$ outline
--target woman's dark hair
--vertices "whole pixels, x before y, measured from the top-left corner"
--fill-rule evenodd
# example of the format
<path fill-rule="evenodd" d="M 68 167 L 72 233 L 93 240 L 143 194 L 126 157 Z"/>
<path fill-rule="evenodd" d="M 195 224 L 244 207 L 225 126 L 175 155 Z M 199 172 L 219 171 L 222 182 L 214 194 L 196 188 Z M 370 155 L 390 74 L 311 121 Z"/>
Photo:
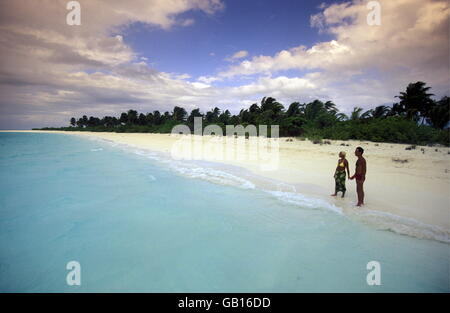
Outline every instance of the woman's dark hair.
<path fill-rule="evenodd" d="M 364 149 L 361 147 L 357 147 L 356 150 L 358 150 L 361 154 L 362 155 L 364 153 Z"/>

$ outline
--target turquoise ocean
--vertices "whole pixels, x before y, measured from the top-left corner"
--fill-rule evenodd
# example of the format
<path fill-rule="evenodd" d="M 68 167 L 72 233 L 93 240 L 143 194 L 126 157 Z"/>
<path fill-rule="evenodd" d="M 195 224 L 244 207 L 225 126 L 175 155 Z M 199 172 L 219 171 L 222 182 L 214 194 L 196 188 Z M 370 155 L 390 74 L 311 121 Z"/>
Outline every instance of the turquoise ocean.
<path fill-rule="evenodd" d="M 325 203 L 304 197 L 301 202 L 288 201 L 278 194 L 264 191 L 242 178 L 197 163 L 193 166 L 183 165 L 150 151 L 144 151 L 103 141 L 62 134 L 0 133 L 0 292 L 449 292 L 449 243 L 444 241 L 417 238 L 375 228 L 349 218 Z M 369 261 L 378 261 L 381 267 L 381 285 L 369 286 L 365 278 L 370 271 L 366 267 Z M 65 267 L 71 260 L 80 263 L 81 286 L 69 286 L 65 280 L 70 271 Z"/>

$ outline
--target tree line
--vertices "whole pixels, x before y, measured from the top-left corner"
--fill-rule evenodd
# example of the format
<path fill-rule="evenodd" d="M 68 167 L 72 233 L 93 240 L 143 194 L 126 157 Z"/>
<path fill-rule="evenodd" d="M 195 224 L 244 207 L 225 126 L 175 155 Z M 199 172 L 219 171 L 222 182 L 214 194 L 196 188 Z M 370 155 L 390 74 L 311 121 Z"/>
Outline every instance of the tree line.
<path fill-rule="evenodd" d="M 345 140 L 351 139 L 419 144 L 432 143 L 438 143 L 449 145 L 449 132 L 448 128 L 450 103 L 447 95 L 438 100 L 434 100 L 426 83 L 420 81 L 408 85 L 405 91 L 395 97 L 400 100 L 391 106 L 382 105 L 366 111 L 359 107 L 355 107 L 349 115 L 340 112 L 332 101 L 323 102 L 318 99 L 308 103 L 293 102 L 286 108 L 273 97 L 264 97 L 259 104 L 255 103 L 246 109 L 242 109 L 237 115 L 233 115 L 227 110 L 223 111 L 216 107 L 204 114 L 197 108 L 188 113 L 183 107 L 175 106 L 172 112 L 167 112 L 162 113 L 157 110 L 146 114 L 131 110 L 121 113 L 120 117 L 108 116 L 101 118 L 85 115 L 77 119 L 73 116 L 70 120 L 70 127 L 54 128 L 43 128 L 76 131 L 148 132 L 161 133 L 170 133 L 174 125 L 185 124 L 193 130 L 194 117 L 202 117 L 203 127 L 212 124 L 219 125 L 225 131 L 225 125 L 279 125 L 280 136 L 297 136 Z"/>

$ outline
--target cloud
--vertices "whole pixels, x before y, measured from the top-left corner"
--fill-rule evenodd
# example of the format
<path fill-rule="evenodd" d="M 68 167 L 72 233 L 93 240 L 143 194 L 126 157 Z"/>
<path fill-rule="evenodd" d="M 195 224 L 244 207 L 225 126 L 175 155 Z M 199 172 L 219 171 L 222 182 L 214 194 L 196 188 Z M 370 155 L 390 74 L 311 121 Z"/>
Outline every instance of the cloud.
<path fill-rule="evenodd" d="M 382 26 L 369 26 L 366 21 L 367 9 L 364 1 L 357 1 L 329 6 L 322 12 L 310 18 L 312 25 L 319 27 L 324 31 L 335 35 L 336 39 L 326 42 L 320 42 L 309 48 L 301 45 L 288 50 L 283 50 L 272 56 L 257 56 L 233 66 L 220 74 L 227 77 L 239 75 L 248 75 L 292 69 L 304 70 L 319 69 L 330 71 L 358 71 L 374 67 L 384 70 L 395 70 L 400 67 L 409 68 L 413 71 L 421 70 L 426 71 L 438 70 L 448 63 L 448 19 L 449 9 L 447 1 L 398 0 L 400 1 L 381 1 L 382 13 Z"/>
<path fill-rule="evenodd" d="M 250 96 L 256 94 L 262 95 L 269 94 L 277 97 L 284 96 L 296 96 L 300 93 L 309 93 L 314 94 L 319 92 L 319 88 L 311 80 L 304 78 L 290 78 L 283 76 L 279 76 L 274 78 L 268 77 L 261 77 L 255 82 L 242 86 L 231 88 L 231 93 L 235 95 L 246 96 Z"/>
<path fill-rule="evenodd" d="M 149 65 L 148 61 L 124 42 L 125 29 L 130 23 L 140 22 L 165 30 L 187 27 L 195 21 L 184 18 L 183 13 L 194 10 L 210 15 L 224 9 L 223 1 L 216 0 L 138 0 L 131 2 L 116 0 L 81 0 L 82 26 L 68 26 L 65 22 L 67 0 L 44 1 L 6 0 L 0 2 L 0 128 L 23 128 L 66 125 L 70 116 L 91 115 L 114 115 L 131 108 L 146 112 L 155 110 L 170 111 L 174 105 L 181 105 L 189 111 L 197 107 L 203 110 L 218 106 L 236 113 L 243 107 L 258 101 L 263 96 L 273 96 L 287 105 L 292 101 L 333 100 L 342 111 L 349 112 L 355 106 L 369 107 L 394 102 L 394 96 L 410 82 L 421 80 L 426 81 L 437 95 L 449 92 L 449 3 L 443 0 L 411 0 L 381 1 L 381 26 L 368 26 L 366 20 L 367 12 L 366 1 L 356 0 L 338 4 L 322 5 L 319 12 L 311 17 L 311 26 L 333 38 L 328 41 L 318 42 L 310 46 L 298 45 L 271 55 L 262 55 L 243 60 L 250 55 L 246 50 L 239 51 L 228 58 L 232 63 L 220 72 L 212 71 L 194 81 L 189 73 L 164 73 Z M 221 87 L 213 86 L 220 81 Z"/>
<path fill-rule="evenodd" d="M 366 19 L 368 12 L 366 1 L 356 0 L 350 2 L 322 6 L 321 12 L 311 17 L 311 25 L 318 28 L 320 32 L 327 32 L 335 38 L 329 41 L 317 43 L 310 47 L 302 45 L 281 51 L 272 56 L 260 55 L 231 66 L 226 70 L 219 73 L 218 77 L 229 78 L 256 75 L 274 75 L 285 70 L 294 70 L 321 73 L 321 82 L 317 81 L 317 86 L 326 87 L 333 96 L 342 100 L 341 104 L 347 107 L 361 104 L 362 95 L 352 100 L 342 94 L 344 90 L 351 95 L 359 94 L 363 89 L 374 104 L 381 104 L 370 94 L 384 94 L 388 92 L 392 97 L 405 87 L 409 82 L 420 80 L 426 81 L 438 93 L 448 93 L 449 75 L 449 5 L 447 1 L 400 0 L 394 1 L 381 1 L 381 26 L 369 26 Z M 371 90 L 365 87 L 368 82 L 372 83 Z M 343 88 L 342 82 L 346 83 L 347 88 Z M 365 81 L 360 77 L 368 77 Z"/>
<path fill-rule="evenodd" d="M 186 73 L 183 74 L 179 75 L 176 75 L 175 77 L 176 79 L 183 80 L 191 78 L 191 75 L 190 75 Z"/>
<path fill-rule="evenodd" d="M 178 102 L 192 107 L 196 100 L 186 101 L 205 97 L 211 92 L 201 92 L 200 85 L 194 85 L 184 80 L 190 78 L 189 74 L 176 75 L 160 72 L 148 66 L 146 57 L 140 57 L 123 40 L 122 30 L 131 23 L 140 22 L 164 29 L 189 26 L 195 20 L 178 18 L 180 14 L 192 10 L 203 11 L 207 16 L 223 9 L 225 5 L 219 0 L 138 0 L 131 2 L 116 0 L 89 0 L 79 1 L 81 5 L 81 26 L 68 26 L 65 22 L 67 1 L 44 1 L 5 0 L 0 2 L 0 90 L 2 94 L 0 101 L 0 128 L 26 128 L 53 125 L 67 125 L 67 118 L 83 114 L 116 114 L 122 110 L 137 108 L 147 111 L 157 109 L 164 110 Z"/>
<path fill-rule="evenodd" d="M 206 84 L 211 84 L 213 82 L 217 81 L 221 81 L 222 79 L 222 78 L 211 76 L 200 76 L 197 80 L 200 82 L 202 82 Z"/>
<path fill-rule="evenodd" d="M 241 50 L 233 54 L 232 56 L 225 59 L 226 61 L 231 62 L 247 57 L 249 53 L 245 50 Z"/>
<path fill-rule="evenodd" d="M 183 21 L 179 24 L 182 26 L 190 26 L 194 24 L 195 22 L 195 20 L 193 19 L 187 19 Z"/>

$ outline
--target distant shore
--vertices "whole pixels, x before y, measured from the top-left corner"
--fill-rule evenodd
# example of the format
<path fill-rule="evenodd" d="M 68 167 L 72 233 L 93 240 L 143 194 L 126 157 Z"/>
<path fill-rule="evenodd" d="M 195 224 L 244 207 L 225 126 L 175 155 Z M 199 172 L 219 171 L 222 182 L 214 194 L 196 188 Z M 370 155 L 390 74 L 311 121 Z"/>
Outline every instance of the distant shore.
<path fill-rule="evenodd" d="M 295 192 L 325 200 L 341 208 L 348 214 L 357 216 L 362 211 L 380 212 L 414 220 L 424 224 L 434 226 L 445 232 L 447 236 L 450 232 L 450 205 L 449 201 L 450 149 L 446 147 L 411 146 L 404 144 L 379 143 L 355 141 L 327 140 L 327 144 L 315 144 L 308 140 L 299 140 L 295 138 L 279 138 L 279 164 L 275 170 L 263 170 L 256 160 L 220 160 L 216 162 L 242 167 L 256 175 L 281 182 L 295 187 Z M 331 197 L 330 194 L 334 192 L 334 182 L 333 175 L 337 163 L 339 151 L 346 151 L 352 175 L 354 171 L 356 158 L 353 153 L 357 146 L 364 147 L 368 170 L 365 186 L 366 204 L 362 209 L 355 208 L 356 199 L 355 182 L 347 179 L 347 193 L 344 199 Z M 61 133 L 102 139 L 169 154 L 173 145 L 179 138 L 168 134 L 134 133 L 73 132 L 53 131 L 47 133 Z M 34 132 L 41 133 L 47 131 L 17 131 L 21 132 Z"/>

